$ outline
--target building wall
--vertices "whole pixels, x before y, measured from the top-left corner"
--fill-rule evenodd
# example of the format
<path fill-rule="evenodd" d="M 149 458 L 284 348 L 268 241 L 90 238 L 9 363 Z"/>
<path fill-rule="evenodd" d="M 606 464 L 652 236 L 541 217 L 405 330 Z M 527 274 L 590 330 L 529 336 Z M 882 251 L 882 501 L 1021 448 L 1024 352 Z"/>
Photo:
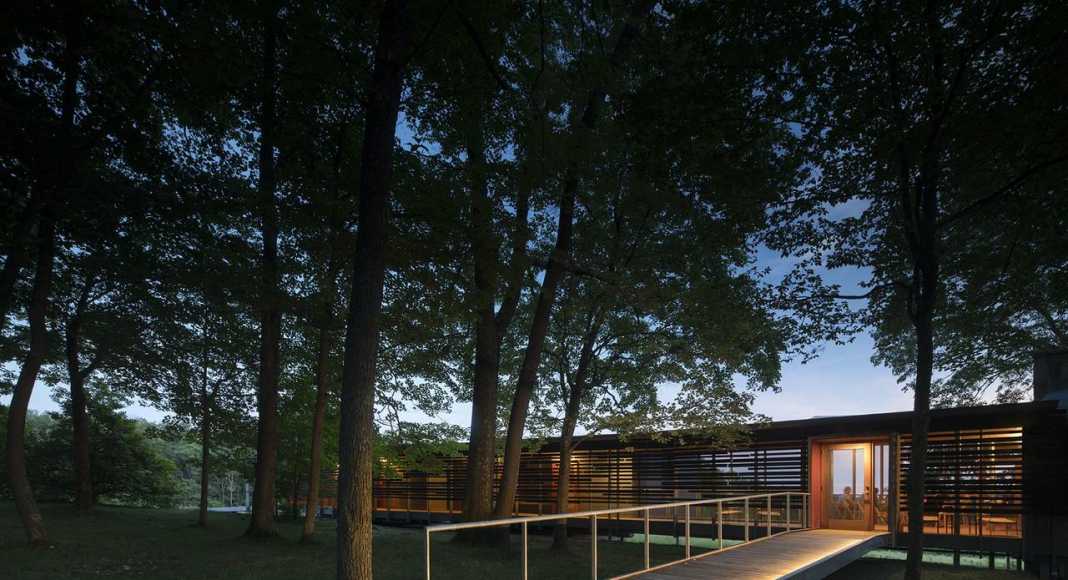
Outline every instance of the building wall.
<path fill-rule="evenodd" d="M 716 498 L 767 492 L 807 490 L 808 472 L 807 445 L 800 441 L 785 441 L 727 450 L 705 445 L 640 447 L 634 446 L 594 449 L 578 449 L 573 453 L 570 477 L 569 512 L 645 505 L 692 499 Z M 380 510 L 459 513 L 464 493 L 465 457 L 447 459 L 440 473 L 398 473 L 396 477 L 378 479 L 375 484 L 376 506 Z M 519 484 L 514 515 L 555 514 L 559 468 L 559 454 L 551 452 L 525 452 L 521 460 Z"/>
<path fill-rule="evenodd" d="M 933 411 L 926 511 L 933 517 L 925 531 L 925 546 L 953 549 L 989 551 L 1023 556 L 1034 570 L 1064 567 L 1068 554 L 1068 526 L 1065 522 L 1065 499 L 1068 493 L 1068 420 L 1056 404 L 1034 403 Z M 755 430 L 751 443 L 739 449 L 724 449 L 703 443 L 667 444 L 649 440 L 624 442 L 612 437 L 590 437 L 573 455 L 569 511 L 647 505 L 689 499 L 717 498 L 773 491 L 809 492 L 810 472 L 820 474 L 819 460 L 810 463 L 809 440 L 833 437 L 892 438 L 891 460 L 901 480 L 893 500 L 901 503 L 887 518 L 900 546 L 905 542 L 908 499 L 904 492 L 908 472 L 910 413 L 889 413 L 873 415 L 784 422 Z M 379 514 L 407 520 L 445 521 L 458 518 L 464 494 L 465 458 L 444 458 L 443 469 L 434 473 L 402 473 L 375 481 L 376 506 Z M 541 450 L 523 454 L 519 491 L 514 511 L 518 515 L 554 513 L 559 459 L 550 443 Z M 797 502 L 791 508 L 791 522 L 801 519 Z M 656 517 L 677 519 L 678 514 L 663 513 Z M 323 504 L 334 501 L 327 490 Z M 695 519 L 712 517 L 695 511 Z M 818 514 L 818 498 L 811 513 Z"/>

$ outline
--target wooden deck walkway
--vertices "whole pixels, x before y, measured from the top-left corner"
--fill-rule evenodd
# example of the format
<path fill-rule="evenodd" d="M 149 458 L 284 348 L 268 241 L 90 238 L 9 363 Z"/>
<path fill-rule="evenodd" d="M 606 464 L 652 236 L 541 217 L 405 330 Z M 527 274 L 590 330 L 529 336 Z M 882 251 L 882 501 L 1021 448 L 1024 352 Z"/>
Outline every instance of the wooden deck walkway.
<path fill-rule="evenodd" d="M 634 576 L 643 580 L 683 580 L 725 578 L 732 580 L 748 580 L 788 578 L 794 580 L 812 580 L 821 579 L 860 557 L 869 550 L 888 545 L 889 533 L 819 529 L 787 533 L 716 552 L 688 561 Z"/>

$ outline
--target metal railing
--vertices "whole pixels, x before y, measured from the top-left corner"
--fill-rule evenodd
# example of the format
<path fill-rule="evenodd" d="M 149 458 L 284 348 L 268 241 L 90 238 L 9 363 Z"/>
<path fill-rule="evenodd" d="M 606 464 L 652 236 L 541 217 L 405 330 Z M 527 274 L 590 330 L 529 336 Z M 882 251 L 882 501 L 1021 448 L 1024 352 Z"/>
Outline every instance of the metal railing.
<path fill-rule="evenodd" d="M 591 579 L 598 580 L 597 524 L 599 516 L 641 512 L 644 536 L 644 568 L 618 577 L 623 578 L 702 557 L 728 549 L 723 546 L 724 503 L 743 502 L 743 521 L 730 524 L 744 526 L 744 540 L 730 549 L 756 540 L 750 538 L 750 527 L 766 525 L 766 533 L 761 539 L 788 532 L 808 528 L 808 492 L 776 492 L 769 493 L 638 506 L 535 516 L 519 517 L 472 522 L 433 525 L 425 527 L 425 566 L 426 580 L 431 580 L 431 534 L 436 533 L 481 528 L 519 525 L 521 529 L 522 555 L 522 580 L 528 580 L 528 524 L 559 520 L 588 518 L 590 522 L 591 550 Z M 683 558 L 652 566 L 650 560 L 650 516 L 652 511 L 685 508 L 685 545 Z M 691 555 L 691 510 L 692 506 L 716 506 L 717 550 L 695 555 Z M 773 534 L 772 498 L 785 497 L 785 521 L 781 523 L 782 531 Z M 758 521 L 750 516 L 751 503 L 765 500 L 764 512 L 767 521 Z M 795 525 L 791 520 L 791 503 L 794 497 L 801 497 L 800 519 Z"/>

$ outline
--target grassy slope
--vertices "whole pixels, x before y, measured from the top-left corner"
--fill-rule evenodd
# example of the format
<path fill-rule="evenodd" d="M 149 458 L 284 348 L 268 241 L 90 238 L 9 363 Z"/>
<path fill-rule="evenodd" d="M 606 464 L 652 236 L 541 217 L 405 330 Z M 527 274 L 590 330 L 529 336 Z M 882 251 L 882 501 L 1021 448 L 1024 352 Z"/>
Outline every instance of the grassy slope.
<path fill-rule="evenodd" d="M 55 546 L 33 551 L 24 546 L 24 536 L 11 503 L 0 503 L 0 578 L 7 580 L 39 580 L 56 578 L 161 579 L 286 579 L 291 578 L 328 579 L 334 577 L 333 521 L 320 522 L 316 545 L 298 546 L 299 524 L 288 519 L 279 523 L 280 537 L 272 541 L 254 542 L 240 537 L 247 523 L 247 517 L 212 513 L 213 526 L 205 531 L 192 526 L 196 513 L 100 507 L 94 515 L 77 518 L 68 506 L 45 506 L 43 512 Z M 499 550 L 477 550 L 448 543 L 448 536 L 434 542 L 435 580 L 517 578 L 521 567 L 517 546 L 507 556 Z M 375 557 L 376 579 L 417 579 L 423 577 L 423 535 L 420 529 L 381 527 L 376 530 Z M 531 579 L 589 579 L 589 538 L 575 537 L 573 554 L 562 554 L 548 550 L 549 538 L 531 533 L 530 574 Z M 598 543 L 602 579 L 639 568 L 642 560 L 642 545 L 601 539 Z M 903 561 L 864 559 L 853 564 L 831 577 L 837 580 L 864 578 L 880 579 L 901 578 Z M 969 577 L 984 580 L 1021 579 L 1020 573 L 930 566 L 926 578 L 936 580 L 962 580 Z M 655 544 L 652 548 L 654 564 L 680 555 L 679 547 Z"/>

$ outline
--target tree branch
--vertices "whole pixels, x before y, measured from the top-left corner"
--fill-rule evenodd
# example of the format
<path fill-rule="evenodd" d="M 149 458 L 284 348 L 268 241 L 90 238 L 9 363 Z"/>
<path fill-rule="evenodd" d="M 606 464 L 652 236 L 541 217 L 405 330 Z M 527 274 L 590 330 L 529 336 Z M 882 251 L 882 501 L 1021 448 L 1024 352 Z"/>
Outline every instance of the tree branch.
<path fill-rule="evenodd" d="M 1045 321 L 1047 326 L 1062 346 L 1068 344 L 1068 333 L 1059 327 L 1055 318 L 1054 318 L 1049 310 L 1041 306 L 1035 305 L 1035 310 Z"/>
<path fill-rule="evenodd" d="M 568 260 L 561 263 L 561 265 L 565 271 L 573 274 L 585 276 L 593 278 L 609 284 L 615 284 L 616 280 L 607 273 L 591 269 L 577 264 L 572 260 Z M 534 264 L 543 269 L 548 269 L 550 260 L 546 258 L 539 258 L 532 261 Z"/>
<path fill-rule="evenodd" d="M 451 6 L 452 1 L 442 3 L 441 9 L 435 18 L 430 28 L 420 41 L 414 46 L 412 51 L 404 61 L 406 67 L 409 61 L 422 54 L 428 44 L 434 33 L 437 29 L 449 7 Z"/>
<path fill-rule="evenodd" d="M 488 71 L 500 89 L 505 92 L 515 92 L 513 88 L 504 80 L 492 58 L 489 54 L 478 33 L 474 26 L 466 17 L 459 8 L 456 12 L 458 18 L 474 44 L 477 51 Z"/>
<path fill-rule="evenodd" d="M 1032 166 L 998 189 L 991 193 L 978 199 L 960 210 L 944 218 L 938 222 L 937 227 L 942 228 L 951 224 L 970 214 L 996 202 L 1000 197 L 1012 193 L 1016 188 L 1032 177 L 1049 168 L 1068 161 L 1068 155 L 1062 155 Z"/>
<path fill-rule="evenodd" d="M 894 287 L 898 287 L 904 289 L 910 289 L 911 287 L 908 283 L 899 280 L 889 283 L 876 285 L 866 292 L 861 294 L 851 294 L 829 293 L 816 294 L 798 299 L 799 302 L 806 302 L 818 300 L 859 300 L 868 299 L 881 292 Z"/>
<path fill-rule="evenodd" d="M 517 197 L 515 222 L 513 230 L 513 239 L 509 278 L 502 304 L 495 318 L 497 327 L 499 332 L 508 327 L 517 308 L 522 292 L 524 275 L 526 271 L 526 249 L 529 236 L 529 205 L 530 189 L 525 186 L 521 186 Z"/>
<path fill-rule="evenodd" d="M 85 368 L 80 372 L 81 378 L 84 381 L 96 370 L 102 365 L 106 356 L 106 352 L 97 352 L 95 356 Z"/>

